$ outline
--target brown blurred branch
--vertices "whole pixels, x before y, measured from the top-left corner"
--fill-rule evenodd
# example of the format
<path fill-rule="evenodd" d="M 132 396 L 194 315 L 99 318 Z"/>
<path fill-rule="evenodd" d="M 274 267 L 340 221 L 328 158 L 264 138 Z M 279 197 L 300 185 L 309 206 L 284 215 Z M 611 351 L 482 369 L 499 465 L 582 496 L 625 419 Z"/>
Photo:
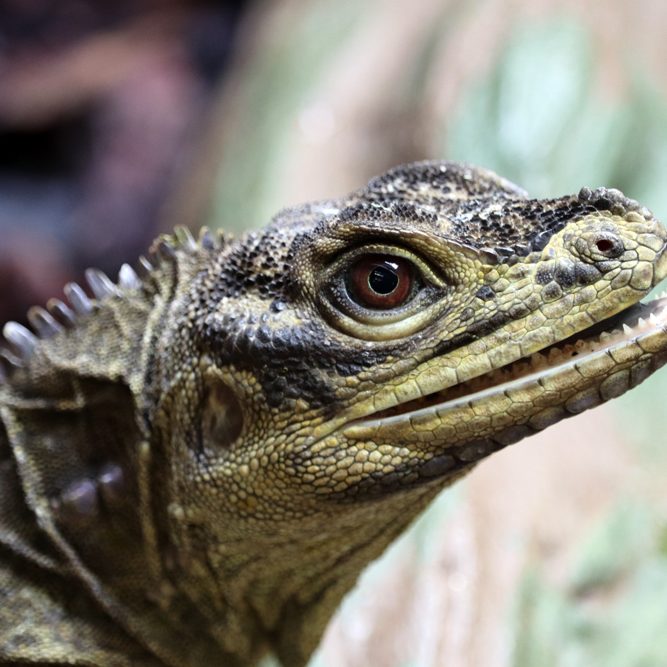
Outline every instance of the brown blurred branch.
<path fill-rule="evenodd" d="M 0 123 L 27 128 L 45 124 L 55 116 L 74 113 L 117 85 L 136 69 L 163 58 L 167 47 L 182 29 L 185 16 L 182 11 L 172 10 L 146 15 L 119 29 L 95 33 L 66 47 L 57 54 L 37 50 L 15 60 L 7 60 L 0 64 Z"/>

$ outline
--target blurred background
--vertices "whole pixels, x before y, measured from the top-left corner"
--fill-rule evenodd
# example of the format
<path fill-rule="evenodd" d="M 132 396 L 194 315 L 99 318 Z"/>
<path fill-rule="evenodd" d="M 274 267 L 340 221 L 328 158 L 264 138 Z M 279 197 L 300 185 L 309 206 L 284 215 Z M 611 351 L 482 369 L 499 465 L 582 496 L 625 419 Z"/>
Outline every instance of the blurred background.
<path fill-rule="evenodd" d="M 93 264 L 115 275 L 121 262 L 135 259 L 157 234 L 177 224 L 220 226 L 235 232 L 263 224 L 281 207 L 309 199 L 342 195 L 393 164 L 416 159 L 443 158 L 470 161 L 496 170 L 538 196 L 576 192 L 582 185 L 618 187 L 667 220 L 667 40 L 667 4 L 659 0 L 598 0 L 585 3 L 559 0 L 265 0 L 259 3 L 240 0 L 3 0 L 0 4 L 0 321 L 23 318 L 28 307 L 60 294 L 62 285 Z M 312 667 L 585 667 L 666 667 L 667 658 L 667 437 L 662 421 L 667 401 L 667 373 L 661 372 L 626 397 L 498 453 L 445 495 L 365 574 L 329 627 Z"/>

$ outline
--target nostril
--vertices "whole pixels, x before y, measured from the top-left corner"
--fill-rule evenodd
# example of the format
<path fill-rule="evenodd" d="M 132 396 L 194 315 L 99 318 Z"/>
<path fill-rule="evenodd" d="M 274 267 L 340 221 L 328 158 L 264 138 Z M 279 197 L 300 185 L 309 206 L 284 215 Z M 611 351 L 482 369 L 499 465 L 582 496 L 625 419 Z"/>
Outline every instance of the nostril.
<path fill-rule="evenodd" d="M 614 245 L 612 241 L 608 239 L 600 239 L 596 242 L 596 246 L 599 252 L 606 254 L 610 252 L 614 247 Z"/>
<path fill-rule="evenodd" d="M 594 242 L 595 249 L 602 255 L 607 258 L 615 258 L 621 255 L 624 250 L 624 245 L 618 237 L 605 235 L 597 238 Z"/>

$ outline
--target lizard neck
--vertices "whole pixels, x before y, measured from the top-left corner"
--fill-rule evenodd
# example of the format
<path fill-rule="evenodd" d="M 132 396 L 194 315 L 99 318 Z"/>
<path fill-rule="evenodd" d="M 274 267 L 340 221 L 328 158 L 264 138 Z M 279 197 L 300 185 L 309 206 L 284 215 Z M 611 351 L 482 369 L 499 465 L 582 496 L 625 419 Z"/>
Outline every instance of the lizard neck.
<path fill-rule="evenodd" d="M 353 586 L 364 567 L 381 554 L 438 492 L 442 484 L 434 484 L 398 493 L 381 503 L 369 502 L 362 506 L 332 507 L 329 513 L 322 512 L 294 521 L 240 524 L 232 517 L 214 541 L 210 537 L 202 550 L 202 532 L 195 522 L 190 524 L 181 517 L 173 525 L 173 547 L 176 558 L 171 557 L 169 578 L 182 596 L 186 597 L 208 616 L 209 631 L 226 651 L 239 658 L 240 664 L 254 664 L 262 652 L 273 651 L 286 667 L 297 667 L 305 664 L 319 642 L 329 620 L 342 598 Z"/>

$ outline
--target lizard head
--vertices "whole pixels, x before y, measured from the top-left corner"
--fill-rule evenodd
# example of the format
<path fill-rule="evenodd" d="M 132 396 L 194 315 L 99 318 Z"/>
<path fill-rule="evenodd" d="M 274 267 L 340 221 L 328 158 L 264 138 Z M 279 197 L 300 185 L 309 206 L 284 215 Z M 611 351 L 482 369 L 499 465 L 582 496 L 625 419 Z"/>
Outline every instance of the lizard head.
<path fill-rule="evenodd" d="M 281 214 L 269 228 L 229 246 L 191 288 L 190 298 L 216 304 L 198 316 L 195 323 L 204 387 L 200 449 L 209 474 L 222 474 L 222 480 L 245 480 L 246 488 L 229 494 L 250 517 L 318 511 L 324 505 L 387 495 L 457 476 L 488 454 L 562 419 L 618 395 L 644 379 L 664 358 L 667 300 L 637 304 L 667 273 L 667 232 L 648 210 L 613 189 L 583 190 L 577 195 L 547 200 L 528 199 L 523 191 L 489 172 L 449 163 L 421 163 L 392 170 L 346 200 L 312 205 Z M 276 479 L 280 479 L 281 500 L 270 496 Z"/>
<path fill-rule="evenodd" d="M 9 347 L 0 349 L 0 408 L 0 448 L 7 463 L 10 444 L 27 497 L 41 525 L 82 574 L 86 563 L 97 564 L 96 579 L 86 579 L 86 589 L 107 602 L 116 595 L 127 604 L 104 607 L 128 628 L 154 637 L 151 645 L 183 657 L 169 664 L 216 662 L 247 666 L 272 647 L 287 667 L 301 667 L 317 643 L 330 614 L 366 564 L 381 553 L 438 491 L 496 450 L 631 389 L 667 361 L 667 297 L 641 302 L 667 274 L 667 232 L 648 210 L 614 190 L 601 188 L 555 199 L 529 199 L 521 189 L 487 171 L 447 162 L 428 162 L 395 168 L 346 198 L 285 210 L 263 230 L 223 244 L 205 233 L 198 244 L 183 230 L 157 244 L 155 266 L 143 259 L 142 279 L 124 265 L 117 286 L 97 270 L 87 274 L 92 301 L 78 284 L 66 287 L 67 303 L 55 300 L 28 313 L 36 334 L 13 322 L 3 328 Z M 200 654 L 182 646 L 182 637 L 191 639 Z M 146 623 L 128 620 L 138 609 Z"/>
<path fill-rule="evenodd" d="M 161 431 L 173 434 L 175 531 L 196 525 L 217 536 L 216 568 L 225 570 L 225 553 L 252 549 L 257 559 L 256 587 L 282 600 L 281 589 L 321 596 L 326 571 L 345 561 L 350 576 L 329 592 L 334 598 L 349 586 L 362 566 L 385 547 L 437 491 L 493 452 L 635 386 L 667 360 L 667 299 L 639 303 L 667 273 L 667 232 L 646 209 L 614 190 L 599 189 L 557 199 L 537 200 L 490 172 L 450 163 L 421 163 L 394 169 L 346 199 L 284 211 L 265 229 L 215 251 L 179 302 L 178 328 L 166 333 L 168 358 L 199 359 L 195 369 L 178 367 L 162 400 Z M 276 607 L 259 612 L 268 627 L 279 623 Z M 174 391 L 189 396 L 187 401 L 173 401 Z"/>

